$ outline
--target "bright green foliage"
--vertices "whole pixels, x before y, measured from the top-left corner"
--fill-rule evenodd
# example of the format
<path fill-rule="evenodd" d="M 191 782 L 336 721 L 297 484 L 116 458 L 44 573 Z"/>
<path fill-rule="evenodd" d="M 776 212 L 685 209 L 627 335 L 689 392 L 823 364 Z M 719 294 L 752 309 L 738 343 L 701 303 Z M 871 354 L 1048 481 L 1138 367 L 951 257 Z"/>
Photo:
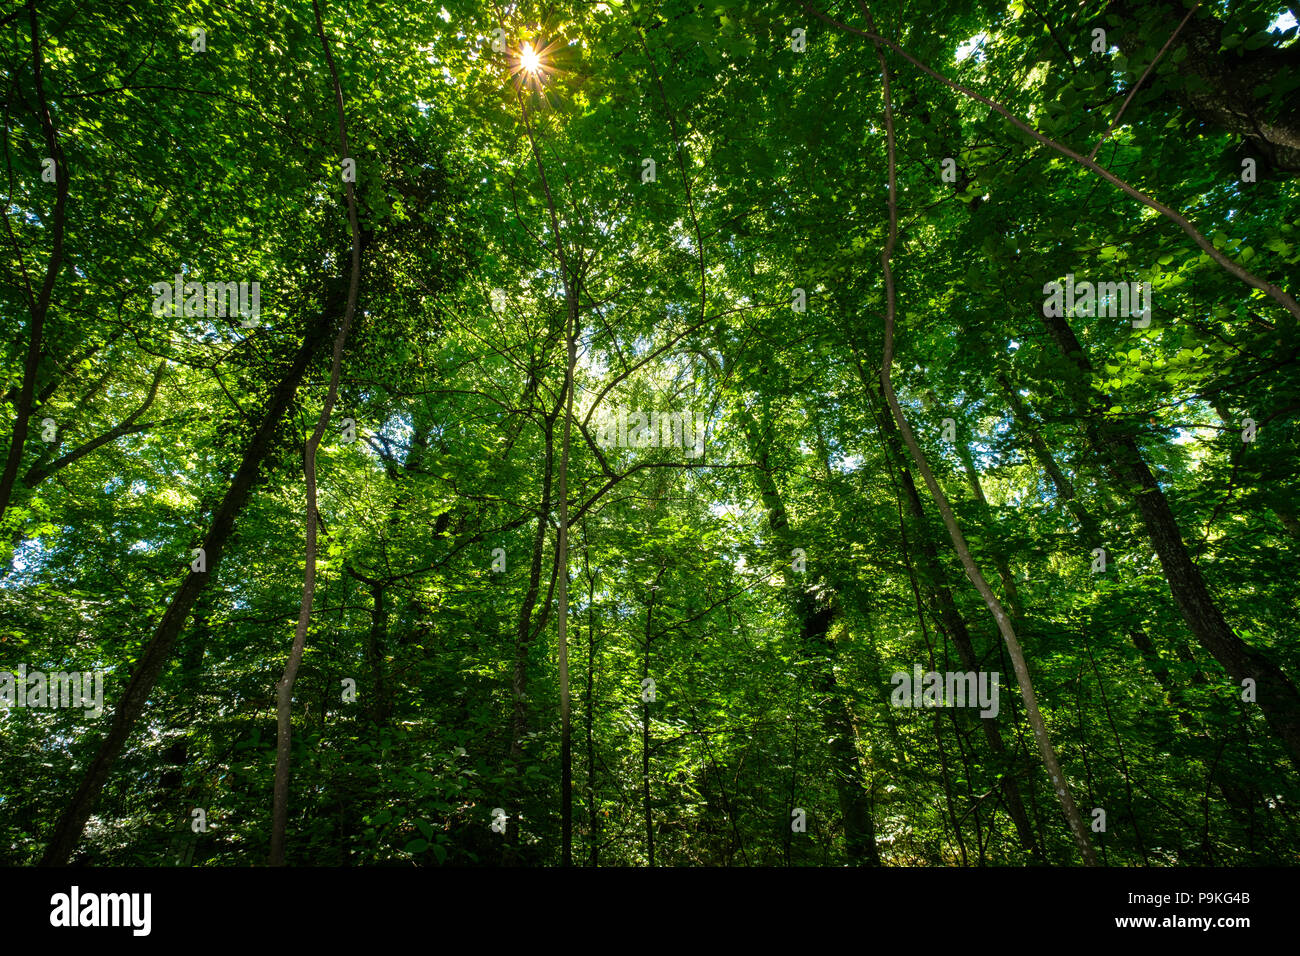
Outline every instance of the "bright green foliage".
<path fill-rule="evenodd" d="M 1026 864 L 1038 859 L 1011 825 L 999 779 L 1016 779 L 1045 862 L 1077 862 L 992 617 L 970 584 L 880 397 L 887 169 L 880 73 L 871 42 L 789 4 L 644 2 L 523 6 L 502 23 L 493 4 L 363 1 L 321 5 L 343 90 L 365 242 L 358 311 L 318 466 L 322 531 L 315 609 L 295 693 L 289 859 L 293 864 L 554 865 L 562 858 L 557 590 L 568 576 L 575 863 L 648 864 L 646 780 L 656 865 L 838 865 L 852 862 L 829 715 L 846 713 L 883 864 Z M 1265 717 L 1187 627 L 1130 492 L 1115 480 L 1088 429 L 1134 437 L 1221 612 L 1245 643 L 1299 681 L 1300 330 L 1296 318 L 1210 260 L 1181 229 L 891 53 L 900 222 L 895 388 L 981 569 L 1014 616 L 1049 729 L 1084 817 L 1104 807 L 1108 826 L 1091 838 L 1108 864 L 1280 864 L 1300 861 L 1297 770 Z M 45 94 L 67 163 L 66 248 L 47 316 L 31 426 L 0 536 L 0 669 L 105 671 L 103 716 L 68 709 L 0 711 L 0 863 L 34 863 L 97 747 L 146 641 L 185 576 L 276 383 L 347 271 L 349 246 L 333 92 L 309 5 L 245 0 L 221 3 L 40 2 Z M 305 496 L 301 452 L 326 394 L 330 357 L 315 355 L 227 547 L 98 802 L 78 855 L 89 864 L 252 865 L 266 860 L 276 736 L 274 701 L 302 595 Z M 1093 2 L 1075 14 L 1044 3 L 873 3 L 878 33 L 1086 156 L 1186 10 L 1107 22 Z M 1097 151 L 1097 162 L 1185 216 L 1235 262 L 1295 296 L 1300 234 L 1298 171 L 1188 106 L 1214 94 L 1175 43 Z M 0 240 L 0 419 L 14 421 L 32 324 L 25 277 L 38 286 L 51 252 L 53 215 L 25 7 L 1 25 L 8 232 Z M 992 752 L 973 711 L 891 707 L 891 673 L 965 669 L 934 600 L 947 586 L 984 670 L 999 672 L 1001 756 Z M 1071 316 L 1092 375 L 1061 354 L 1040 319 L 1045 284 L 1065 278 L 1152 284 L 1152 320 Z M 566 313 L 551 205 L 567 263 L 581 274 L 569 488 L 569 568 L 555 568 Z M 182 272 L 196 281 L 260 282 L 260 320 L 153 315 L 151 286 Z M 683 413 L 702 428 L 703 447 L 604 447 L 600 417 L 613 408 Z M 1280 4 L 1246 3 L 1225 14 L 1224 56 L 1300 56 Z M 491 32 L 544 47 L 545 82 L 518 87 Z M 1294 110 L 1298 69 L 1259 78 L 1260 109 Z M 823 642 L 809 639 L 804 592 L 829 609 Z M 126 423 L 128 430 L 56 469 L 62 456 Z M 1077 493 L 1070 503 L 1043 466 L 1042 448 Z M 840 2 L 828 15 L 863 30 L 858 6 Z M 911 513 L 903 472 L 922 490 L 924 521 Z M 1111 29 L 1113 50 L 1090 52 L 1092 26 Z M 520 739 L 513 681 L 525 676 Z M 1093 546 L 1107 549 L 1107 571 L 1091 572 Z M 1240 179 L 1246 157 L 1260 160 L 1257 182 Z"/>

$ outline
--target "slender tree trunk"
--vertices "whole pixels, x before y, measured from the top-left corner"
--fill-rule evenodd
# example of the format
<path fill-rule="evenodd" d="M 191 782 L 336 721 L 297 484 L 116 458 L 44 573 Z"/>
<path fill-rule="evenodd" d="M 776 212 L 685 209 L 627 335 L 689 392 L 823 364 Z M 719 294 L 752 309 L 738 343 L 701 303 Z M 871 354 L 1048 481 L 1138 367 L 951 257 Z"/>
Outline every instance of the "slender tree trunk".
<path fill-rule="evenodd" d="M 568 576 L 567 555 L 569 517 L 567 495 L 567 484 L 573 414 L 574 377 L 576 365 L 576 338 L 578 333 L 580 268 L 572 268 L 562 240 L 555 201 L 550 189 L 540 151 L 524 99 L 520 94 L 519 103 L 545 197 L 550 220 L 556 261 L 560 268 L 566 309 L 565 333 L 566 359 L 564 382 L 560 400 L 564 413 L 558 486 L 559 518 L 557 533 L 557 564 L 559 579 L 557 632 L 557 654 L 560 690 L 561 740 L 561 800 L 562 866 L 572 865 L 572 788 L 571 709 L 567 647 L 568 603 Z"/>
<path fill-rule="evenodd" d="M 1089 549 L 1104 544 L 1099 526 L 1090 513 L 1082 506 L 1073 484 L 1056 463 L 1055 458 L 1031 420 L 1022 400 L 1010 383 L 1004 373 L 1000 371 L 997 376 L 998 382 L 1031 453 L 1038 464 L 1049 477 L 1058 496 L 1078 522 L 1085 543 Z"/>
<path fill-rule="evenodd" d="M 73 449 L 55 460 L 35 465 L 24 474 L 21 485 L 30 490 L 53 474 L 123 436 L 147 429 L 149 424 L 138 426 L 134 424 L 154 402 L 167 365 L 165 360 L 160 362 L 156 368 L 143 404 L 113 428 Z"/>
<path fill-rule="evenodd" d="M 906 570 L 914 599 L 918 623 L 927 649 L 930 672 L 937 672 L 936 658 L 926 622 L 920 589 L 910 555 L 910 549 L 902 507 L 901 496 L 895 494 L 899 521 L 899 552 Z M 961 823 L 956 814 L 946 752 L 943 742 L 942 723 L 940 712 L 937 708 L 934 713 L 934 733 L 940 760 L 941 777 L 943 782 L 946 806 L 953 837 L 958 846 L 962 865 L 966 867 L 968 860 L 967 852 L 962 834 Z M 954 734 L 960 749 L 961 733 L 955 713 L 949 711 L 954 727 Z M 983 860 L 983 841 L 980 839 L 981 864 Z"/>
<path fill-rule="evenodd" d="M 535 628 L 531 619 L 540 595 L 540 579 L 551 505 L 553 461 L 553 424 L 562 405 L 558 405 L 544 421 L 545 454 L 542 479 L 542 494 L 539 502 L 537 525 L 530 563 L 528 588 L 524 596 L 516 629 L 515 656 L 512 679 L 513 713 L 510 752 L 511 761 L 517 764 L 522 760 L 523 741 L 527 733 L 528 658 L 533 638 L 544 626 L 548 611 L 547 607 L 542 608 Z"/>
<path fill-rule="evenodd" d="M 1028 137 L 1054 150 L 1153 210 L 1181 228 L 1202 251 L 1225 270 L 1246 284 L 1265 293 L 1293 316 L 1300 319 L 1300 302 L 1275 284 L 1261 278 L 1243 267 L 1217 248 L 1182 214 L 1132 186 L 1089 156 L 1085 156 L 1047 136 L 1011 112 L 1006 106 L 962 84 L 952 80 L 920 61 L 899 44 L 875 32 L 870 14 L 865 5 L 859 2 L 869 26 L 867 30 L 856 28 L 836 20 L 817 10 L 808 8 L 818 17 L 845 31 L 866 37 L 875 46 L 878 57 L 883 55 L 882 46 L 886 47 L 933 79 L 998 113 Z"/>
<path fill-rule="evenodd" d="M 650 676 L 650 663 L 654 602 L 657 591 L 657 578 L 656 585 L 651 587 L 647 608 L 646 626 L 643 645 L 642 672 L 642 768 L 643 812 L 648 866 L 655 867 L 655 851 L 651 788 L 650 767 L 652 740 L 650 717 L 650 704 L 645 691 L 645 682 Z"/>
<path fill-rule="evenodd" d="M 568 614 L 568 545 L 569 517 L 567 496 L 573 402 L 573 382 L 576 359 L 575 327 L 577 318 L 577 304 L 575 292 L 570 287 L 565 291 L 568 308 L 566 372 L 564 385 L 565 408 L 558 492 L 560 513 L 557 539 L 559 576 L 557 632 L 561 728 L 561 796 L 562 866 L 572 866 L 572 797 L 571 708 L 567 646 Z"/>
<path fill-rule="evenodd" d="M 1039 711 L 1026 661 L 1010 620 L 975 564 L 941 490 L 927 466 L 886 379 L 885 389 L 886 399 L 911 454 L 942 514 L 959 557 L 973 583 L 990 609 L 1006 643 L 1025 703 L 1026 713 L 1055 792 L 1082 858 L 1087 865 L 1097 865 L 1097 859 L 1047 733 L 1046 725 Z M 991 746 L 1001 747 L 1000 737 L 994 728 L 992 733 L 985 731 Z M 962 662 L 969 670 L 978 667 L 973 657 Z M 887 363 L 882 375 L 889 376 L 889 367 Z M 991 728 L 990 721 L 981 720 L 981 724 Z M 1004 788 L 1013 782 L 1004 777 Z M 962 646 L 958 640 L 959 654 Z M 995 736 L 999 743 L 993 745 Z"/>
<path fill-rule="evenodd" d="M 1052 481 L 1058 498 L 1065 504 L 1078 523 L 1080 542 L 1086 551 L 1105 544 L 1100 524 L 1083 505 L 1072 482 L 1068 479 L 1057 464 L 1053 454 L 1036 430 L 1020 398 L 1003 374 L 999 373 L 999 382 L 1012 410 L 1014 418 L 1034 460 Z M 1144 659 L 1156 680 L 1164 689 L 1172 694 L 1175 689 L 1168 679 L 1168 667 L 1160 657 L 1150 639 L 1141 628 L 1129 628 L 1127 632 L 1132 642 Z M 1189 663 L 1195 663 L 1195 657 L 1185 641 L 1179 641 L 1176 647 L 1179 658 Z M 1179 706 L 1179 720 L 1188 726 L 1188 714 Z M 1204 683 L 1204 677 L 1198 673 L 1194 682 Z"/>
<path fill-rule="evenodd" d="M 946 498 L 938 484 L 903 414 L 892 385 L 896 312 L 896 296 L 891 260 L 898 237 L 897 168 L 893 108 L 890 86 L 890 76 L 880 40 L 873 39 L 882 79 L 889 173 L 889 234 L 881 257 L 886 289 L 885 333 L 881 377 L 882 390 L 904 441 L 940 512 L 958 555 L 971 581 L 985 601 L 1003 637 L 1020 685 L 1028 719 L 1062 810 L 1085 864 L 1098 865 L 1095 853 L 1048 734 L 1045 722 L 1040 712 L 1025 658 L 1011 621 L 974 561 Z M 874 36 L 874 23 L 864 7 L 868 26 Z"/>
<path fill-rule="evenodd" d="M 928 585 L 929 604 L 943 631 L 953 640 L 964 668 L 969 671 L 980 669 L 980 663 L 968 625 L 958 607 L 943 564 L 928 531 L 926 516 L 921 497 L 910 471 L 906 466 L 896 425 L 881 391 L 880 414 L 873 413 L 882 432 L 884 452 L 892 461 L 891 472 L 895 473 L 915 526 L 919 553 L 918 560 Z M 1000 730 L 1001 717 L 979 718 L 980 729 L 996 762 L 1005 805 L 1024 849 L 1032 855 L 1041 856 L 1042 850 L 1025 808 L 1016 773 L 1018 763 L 1006 749 Z M 869 402 L 873 400 L 865 371 L 859 362 L 858 369 Z"/>
<path fill-rule="evenodd" d="M 351 270 L 344 314 L 334 342 L 328 391 L 314 430 L 305 446 L 304 467 L 307 489 L 305 567 L 301 607 L 293 642 L 283 675 L 277 686 L 277 757 L 273 793 L 270 864 L 276 866 L 284 865 L 288 806 L 292 730 L 291 713 L 293 688 L 304 650 L 314 600 L 318 524 L 316 454 L 328 423 L 338 391 L 343 349 L 350 331 L 358 298 L 360 275 L 361 238 L 353 182 L 345 181 L 347 212 L 351 236 Z M 312 0 L 316 28 L 331 77 L 335 94 L 341 157 L 350 157 L 344 99 L 338 74 L 324 29 L 319 3 Z"/>
<path fill-rule="evenodd" d="M 367 665 L 371 680 L 368 708 L 371 720 L 376 727 L 387 726 L 391 710 L 385 664 L 385 644 L 388 628 L 388 613 L 386 601 L 386 586 L 381 582 L 375 581 L 370 586 L 372 603 L 371 619 L 366 648 Z"/>
<path fill-rule="evenodd" d="M 585 697 L 585 735 L 588 815 L 589 821 L 589 865 L 595 867 L 599 865 L 599 817 L 596 800 L 595 773 L 594 720 L 596 652 L 595 613 L 594 608 L 594 580 L 589 563 L 589 541 L 584 517 L 583 522 L 584 570 L 588 583 L 587 605 L 588 609 L 587 645 L 588 661 Z"/>

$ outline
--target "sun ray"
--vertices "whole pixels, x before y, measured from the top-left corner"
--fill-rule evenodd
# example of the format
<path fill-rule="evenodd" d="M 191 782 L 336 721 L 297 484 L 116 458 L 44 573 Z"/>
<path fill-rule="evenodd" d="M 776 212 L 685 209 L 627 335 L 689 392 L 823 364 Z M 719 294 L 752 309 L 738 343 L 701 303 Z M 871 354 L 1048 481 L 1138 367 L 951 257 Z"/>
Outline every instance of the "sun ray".
<path fill-rule="evenodd" d="M 520 58 L 520 65 L 525 72 L 536 73 L 541 67 L 541 58 L 539 53 L 535 51 L 530 42 L 524 41 L 521 51 Z"/>
<path fill-rule="evenodd" d="M 558 74 L 570 72 L 552 62 L 551 55 L 564 47 L 562 41 L 556 40 L 545 42 L 536 39 L 530 40 L 521 40 L 518 49 L 510 52 L 510 76 L 517 90 L 521 90 L 526 87 L 544 101 L 547 99 L 546 84 Z"/>

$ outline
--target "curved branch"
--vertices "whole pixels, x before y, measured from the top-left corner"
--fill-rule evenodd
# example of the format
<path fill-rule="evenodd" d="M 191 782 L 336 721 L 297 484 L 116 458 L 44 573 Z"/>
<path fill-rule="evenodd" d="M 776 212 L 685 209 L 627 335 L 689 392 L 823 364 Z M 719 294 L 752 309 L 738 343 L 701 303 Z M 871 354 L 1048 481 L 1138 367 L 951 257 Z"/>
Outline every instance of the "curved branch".
<path fill-rule="evenodd" d="M 85 443 L 45 466 L 35 466 L 27 471 L 23 479 L 24 486 L 30 489 L 52 474 L 63 469 L 89 454 L 125 435 L 144 431 L 158 423 L 147 423 L 139 425 L 134 424 L 148 409 L 154 401 L 167 364 L 165 360 L 158 364 L 149 391 L 143 403 L 116 427 Z"/>

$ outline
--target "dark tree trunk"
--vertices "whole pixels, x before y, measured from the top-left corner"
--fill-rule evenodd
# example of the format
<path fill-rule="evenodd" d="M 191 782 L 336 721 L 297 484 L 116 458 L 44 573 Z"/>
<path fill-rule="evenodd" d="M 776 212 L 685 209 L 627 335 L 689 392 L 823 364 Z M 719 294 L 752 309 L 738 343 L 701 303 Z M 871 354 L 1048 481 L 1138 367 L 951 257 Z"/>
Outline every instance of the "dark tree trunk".
<path fill-rule="evenodd" d="M 1075 487 L 1057 464 L 1053 455 L 1031 420 L 1022 400 L 1008 380 L 1005 373 L 998 372 L 998 381 L 1011 409 L 1021 434 L 1035 460 L 1051 480 L 1058 496 L 1079 524 L 1085 542 L 1089 549 L 1103 545 L 1100 528 L 1095 520 L 1078 499 Z"/>
<path fill-rule="evenodd" d="M 391 703 L 388 690 L 385 664 L 388 621 L 389 616 L 386 601 L 386 589 L 384 583 L 376 581 L 371 584 L 372 610 L 366 650 L 367 664 L 371 680 L 368 711 L 372 722 L 378 727 L 386 726 L 391 715 Z"/>
<path fill-rule="evenodd" d="M 813 685 L 821 700 L 819 709 L 828 740 L 830 760 L 845 828 L 846 852 L 855 863 L 880 866 L 880 858 L 875 836 L 869 797 L 865 784 L 850 705 L 840 690 L 834 671 L 834 648 L 828 634 L 835 615 L 834 594 L 818 595 L 810 588 L 796 582 L 788 559 L 796 543 L 768 456 L 770 432 L 759 433 L 759 425 L 751 420 L 747 424 L 748 437 L 757 465 L 755 472 L 761 498 L 767 511 L 769 525 L 779 546 L 788 601 L 799 622 L 801 646 L 804 653 L 817 662 Z M 765 410 L 763 428 L 769 427 Z"/>
<path fill-rule="evenodd" d="M 599 818 L 596 799 L 595 776 L 594 715 L 596 656 L 596 641 L 594 599 L 594 580 L 589 563 L 589 540 L 586 533 L 585 518 L 583 524 L 584 558 L 584 569 L 588 582 L 587 607 L 588 611 L 587 634 L 587 647 L 588 653 L 585 698 L 585 723 L 586 779 L 589 828 L 589 866 L 599 866 Z"/>
<path fill-rule="evenodd" d="M 1188 551 L 1167 500 L 1146 463 L 1132 433 L 1123 424 L 1106 422 L 1100 409 L 1084 398 L 1077 398 L 1091 443 L 1129 496 L 1133 498 L 1162 567 L 1174 600 L 1193 634 L 1205 649 L 1222 665 L 1239 689 L 1245 679 L 1255 681 L 1257 701 L 1271 728 L 1287 750 L 1294 765 L 1300 770 L 1300 697 L 1295 686 L 1275 663 L 1240 639 L 1228 623 Z M 1092 369 L 1089 358 L 1064 317 L 1043 315 L 1043 322 L 1063 355 L 1072 360 L 1082 375 L 1074 395 L 1090 394 Z M 1104 408 L 1112 403 L 1103 398 Z"/>
<path fill-rule="evenodd" d="M 805 653 L 819 663 L 813 674 L 813 688 L 819 698 L 818 707 L 829 742 L 831 764 L 845 830 L 846 852 L 852 861 L 871 866 L 881 865 L 871 812 L 870 795 L 866 787 L 857 744 L 857 734 L 850 705 L 839 685 L 834 670 L 834 649 L 829 632 L 836 614 L 834 607 L 807 589 L 797 589 L 793 599 L 800 619 L 802 645 Z"/>
<path fill-rule="evenodd" d="M 54 827 L 41 865 L 64 865 L 75 848 L 115 762 L 142 712 L 157 680 L 171 660 L 173 646 L 200 593 L 215 576 L 236 519 L 245 504 L 277 430 L 312 359 L 328 336 L 331 320 L 344 300 L 341 289 L 310 326 L 291 364 L 282 377 L 264 411 L 260 425 L 244 451 L 240 465 L 214 516 L 204 544 L 207 572 L 189 572 L 180 585 L 145 648 L 115 708 L 108 731 L 76 791 Z"/>
<path fill-rule="evenodd" d="M 1058 497 L 1068 508 L 1079 524 L 1080 541 L 1086 551 L 1104 545 L 1101 527 L 1094 517 L 1082 504 L 1073 485 L 1058 466 L 1052 453 L 1038 434 L 1022 402 L 1003 374 L 999 373 L 999 380 L 1011 407 L 1016 421 L 1035 461 L 1051 479 Z M 1169 677 L 1168 666 L 1160 656 L 1146 633 L 1139 628 L 1129 627 L 1127 633 L 1161 687 L 1173 695 L 1176 690 Z M 1189 663 L 1195 663 L 1194 655 L 1184 640 L 1176 645 L 1180 659 Z M 1187 725 L 1188 719 L 1186 712 L 1179 708 L 1180 721 Z M 1203 676 L 1198 673 L 1194 682 L 1204 682 Z"/>
<path fill-rule="evenodd" d="M 1175 95 L 1176 101 L 1205 122 L 1247 139 L 1270 166 L 1288 175 L 1300 175 L 1300 107 L 1294 97 L 1286 98 L 1272 107 L 1268 98 L 1254 95 L 1258 87 L 1272 88 L 1300 70 L 1300 48 L 1266 46 L 1253 50 L 1221 50 L 1225 22 L 1209 15 L 1208 5 L 1186 23 L 1161 62 L 1173 64 L 1187 86 Z M 1117 17 L 1121 25 L 1110 29 L 1109 37 L 1131 60 L 1145 49 L 1158 50 L 1188 12 L 1181 2 L 1167 0 L 1113 0 L 1104 11 L 1109 16 Z M 1178 51 L 1187 51 L 1180 61 Z"/>
<path fill-rule="evenodd" d="M 63 265 L 68 189 L 68 172 L 56 129 L 53 124 L 44 87 L 43 73 L 44 61 L 36 5 L 32 0 L 26 3 L 31 33 L 32 67 L 40 121 L 48 154 L 55 162 L 55 206 L 52 214 L 51 251 L 39 290 L 34 296 L 29 285 L 26 289 L 29 307 L 28 345 L 10 444 L 0 475 L 0 520 L 9 506 L 22 459 L 34 403 L 35 387 L 43 354 L 43 332 L 55 284 Z M 26 283 L 25 268 L 20 260 L 19 265 Z"/>
<path fill-rule="evenodd" d="M 646 696 L 645 680 L 650 677 L 650 663 L 653 611 L 656 588 L 652 587 L 648 603 L 646 625 L 643 647 L 642 672 L 642 766 L 643 814 L 648 862 L 650 867 L 655 867 L 655 849 L 650 770 L 651 744 L 650 704 Z"/>
<path fill-rule="evenodd" d="M 542 494 L 538 506 L 537 526 L 531 558 L 528 589 L 522 602 L 516 632 L 515 655 L 512 679 L 512 691 L 514 703 L 510 752 L 510 760 L 517 762 L 522 759 L 523 740 L 527 732 L 528 659 L 533 638 L 544 627 L 550 605 L 543 605 L 537 625 L 533 625 L 532 618 L 540 593 L 541 573 L 551 507 L 553 458 L 553 424 L 562 406 L 557 404 L 556 409 L 545 421 L 546 430 L 545 437 L 546 451 L 543 472 Z"/>

